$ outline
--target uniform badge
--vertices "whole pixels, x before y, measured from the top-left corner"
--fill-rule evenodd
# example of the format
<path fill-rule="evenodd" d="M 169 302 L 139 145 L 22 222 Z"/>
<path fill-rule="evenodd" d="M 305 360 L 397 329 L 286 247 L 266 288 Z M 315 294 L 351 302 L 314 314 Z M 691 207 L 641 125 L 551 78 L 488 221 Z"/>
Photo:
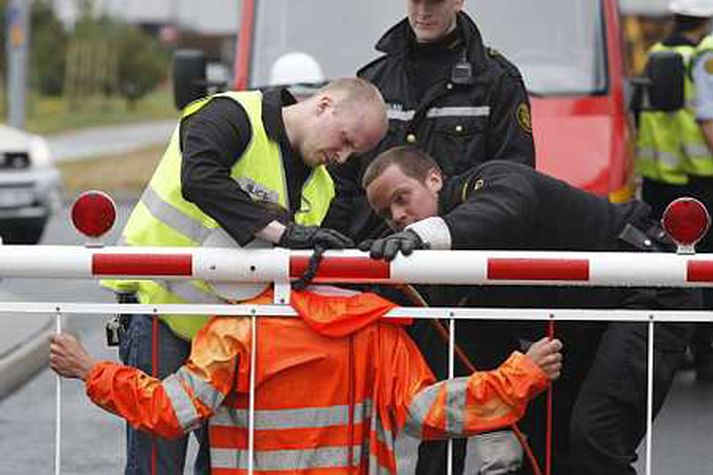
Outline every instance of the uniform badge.
<path fill-rule="evenodd" d="M 464 186 L 462 187 L 461 192 L 461 201 L 464 202 L 466 201 L 469 195 L 469 188 L 470 182 L 466 182 Z M 472 187 L 472 191 L 474 192 L 478 191 L 482 189 L 484 185 L 484 179 L 477 179 L 474 183 Z"/>
<path fill-rule="evenodd" d="M 709 58 L 704 64 L 704 67 L 705 71 L 709 74 L 713 74 L 713 58 Z"/>
<path fill-rule="evenodd" d="M 516 118 L 519 126 L 528 134 L 532 134 L 532 122 L 530 109 L 528 105 L 524 103 L 520 103 L 516 110 Z"/>

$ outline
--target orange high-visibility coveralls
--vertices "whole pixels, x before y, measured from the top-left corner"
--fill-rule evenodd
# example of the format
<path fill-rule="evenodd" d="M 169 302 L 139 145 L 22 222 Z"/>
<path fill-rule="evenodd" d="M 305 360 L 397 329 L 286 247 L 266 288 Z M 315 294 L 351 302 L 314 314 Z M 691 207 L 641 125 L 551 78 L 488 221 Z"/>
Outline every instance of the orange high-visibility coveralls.
<path fill-rule="evenodd" d="M 499 369 L 437 383 L 416 347 L 401 326 L 410 322 L 380 318 L 395 305 L 374 294 L 327 295 L 322 291 L 292 292 L 291 303 L 302 318 L 257 318 L 254 448 L 254 471 L 260 474 L 387 474 L 396 473 L 395 440 L 403 431 L 427 440 L 470 435 L 507 426 L 523 416 L 528 400 L 548 386 L 547 376 L 530 358 L 516 351 Z M 216 475 L 241 474 L 247 471 L 249 380 L 251 341 L 251 320 L 245 317 L 214 317 L 195 337 L 190 358 L 179 371 L 160 382 L 137 369 L 104 360 L 93 368 L 86 382 L 87 394 L 96 404 L 127 419 L 133 426 L 169 438 L 184 434 L 209 418 L 212 473 Z M 271 303 L 271 295 L 264 295 L 250 303 Z"/>

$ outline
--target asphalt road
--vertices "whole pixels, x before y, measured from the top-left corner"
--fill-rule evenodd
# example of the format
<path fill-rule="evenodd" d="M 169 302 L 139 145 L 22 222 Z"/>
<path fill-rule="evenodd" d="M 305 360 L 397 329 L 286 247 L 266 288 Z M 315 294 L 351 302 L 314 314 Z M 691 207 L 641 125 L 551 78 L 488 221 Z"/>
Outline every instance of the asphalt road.
<path fill-rule="evenodd" d="M 153 145 L 168 143 L 172 131 L 176 124 L 176 119 L 167 120 L 89 128 L 47 136 L 52 155 L 57 162 L 79 160 L 101 156 L 126 153 Z"/>
<path fill-rule="evenodd" d="M 713 441 L 709 438 L 713 425 L 713 387 L 694 384 L 691 373 L 682 372 L 655 426 L 653 473 L 657 475 L 710 475 L 713 471 Z M 14 475 L 20 473 L 54 473 L 55 376 L 46 369 L 13 394 L 0 402 L 0 475 Z M 108 414 L 88 403 L 81 385 L 75 381 L 63 381 L 62 386 L 62 474 L 100 474 L 121 473 L 123 465 L 123 423 L 117 418 Z M 0 291 L 6 291 L 26 300 L 59 301 L 108 301 L 109 296 L 92 281 L 11 279 L 0 282 Z M 84 316 L 70 315 L 66 317 L 67 326 L 80 337 L 94 355 L 103 358 L 116 358 L 116 351 L 104 347 L 104 316 Z M 51 222 L 44 239 L 44 244 L 81 244 L 82 240 L 71 227 L 65 210 Z M 119 223 L 125 221 L 129 208 L 129 203 L 119 207 Z M 114 242 L 111 236 L 106 242 Z"/>

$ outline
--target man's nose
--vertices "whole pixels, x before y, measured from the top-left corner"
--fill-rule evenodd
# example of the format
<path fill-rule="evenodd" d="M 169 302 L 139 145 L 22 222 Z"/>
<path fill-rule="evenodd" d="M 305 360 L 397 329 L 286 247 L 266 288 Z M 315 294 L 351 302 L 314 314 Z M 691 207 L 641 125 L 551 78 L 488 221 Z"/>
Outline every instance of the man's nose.
<path fill-rule="evenodd" d="M 407 225 L 408 214 L 405 209 L 401 208 L 392 209 L 392 220 L 395 227 L 400 230 Z"/>

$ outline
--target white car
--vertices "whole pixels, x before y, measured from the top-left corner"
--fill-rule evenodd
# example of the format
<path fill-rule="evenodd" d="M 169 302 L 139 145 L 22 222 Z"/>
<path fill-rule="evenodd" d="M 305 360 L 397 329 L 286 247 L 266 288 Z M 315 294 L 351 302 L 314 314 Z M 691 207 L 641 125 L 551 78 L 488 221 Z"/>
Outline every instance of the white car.
<path fill-rule="evenodd" d="M 5 244 L 35 244 L 40 240 L 50 215 L 61 207 L 61 181 L 59 172 L 53 163 L 48 144 L 45 138 L 0 124 L 0 236 Z"/>

